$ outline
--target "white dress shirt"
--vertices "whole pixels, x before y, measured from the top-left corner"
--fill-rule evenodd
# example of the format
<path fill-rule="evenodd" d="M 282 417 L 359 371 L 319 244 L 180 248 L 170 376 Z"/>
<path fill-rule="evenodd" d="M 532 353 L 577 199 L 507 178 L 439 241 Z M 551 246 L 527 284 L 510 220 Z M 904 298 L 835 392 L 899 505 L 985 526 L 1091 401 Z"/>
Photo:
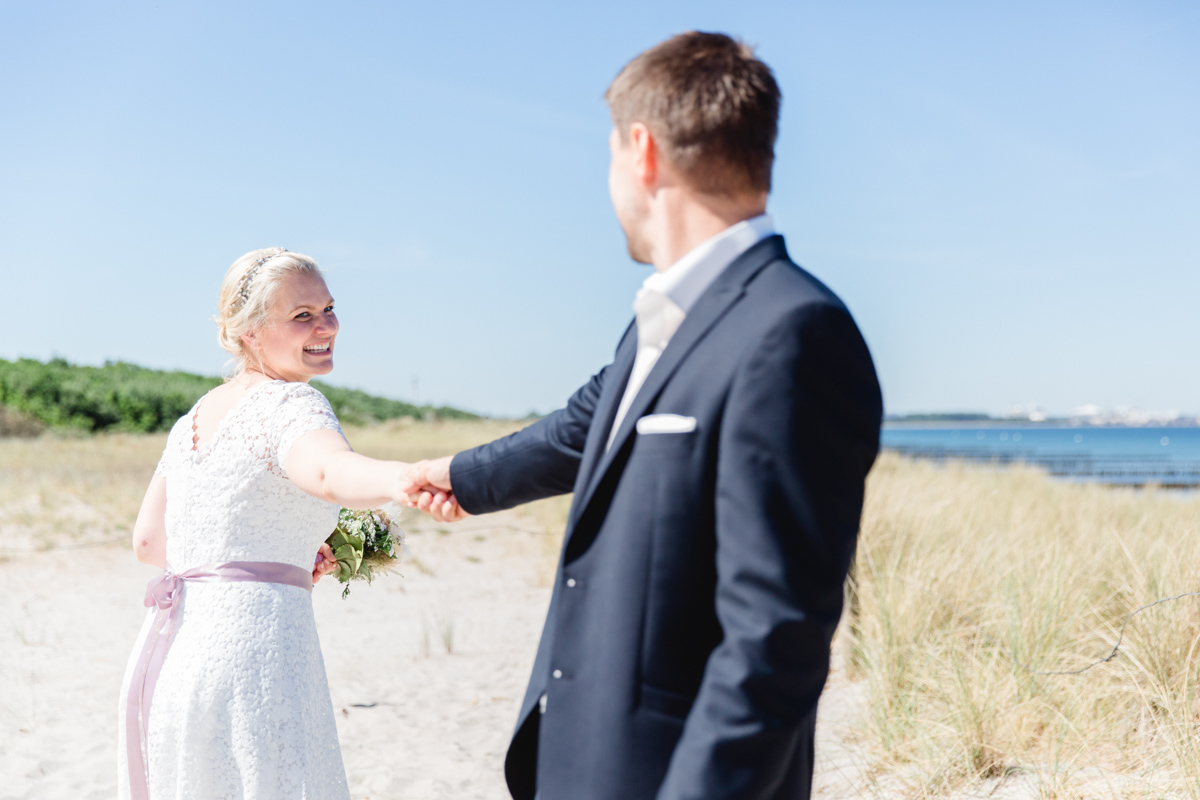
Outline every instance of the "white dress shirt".
<path fill-rule="evenodd" d="M 635 397 L 672 337 L 700 297 L 729 265 L 752 246 L 775 232 L 772 218 L 764 214 L 735 224 L 698 245 L 664 271 L 654 273 L 645 280 L 633 304 L 637 323 L 638 348 L 631 374 L 608 437 L 609 448 Z"/>

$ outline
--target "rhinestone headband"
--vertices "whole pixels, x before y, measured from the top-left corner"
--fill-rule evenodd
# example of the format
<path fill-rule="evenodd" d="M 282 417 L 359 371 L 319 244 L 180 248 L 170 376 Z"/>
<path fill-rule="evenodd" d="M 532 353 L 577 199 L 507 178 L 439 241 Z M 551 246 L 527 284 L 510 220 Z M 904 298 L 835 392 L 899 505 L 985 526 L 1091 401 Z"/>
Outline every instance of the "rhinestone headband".
<path fill-rule="evenodd" d="M 253 280 L 261 267 L 268 261 L 278 255 L 288 252 L 285 248 L 281 248 L 275 252 L 271 253 L 256 260 L 252 266 L 245 274 L 240 281 L 238 297 L 232 307 L 232 312 L 236 313 L 248 301 L 250 294 L 250 288 Z"/>

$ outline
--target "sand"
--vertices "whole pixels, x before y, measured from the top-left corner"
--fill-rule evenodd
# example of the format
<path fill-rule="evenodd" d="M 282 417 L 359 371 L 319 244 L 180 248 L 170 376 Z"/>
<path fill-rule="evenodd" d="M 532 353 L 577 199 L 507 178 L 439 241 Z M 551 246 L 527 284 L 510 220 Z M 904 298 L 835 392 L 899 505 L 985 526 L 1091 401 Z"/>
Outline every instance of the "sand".
<path fill-rule="evenodd" d="M 315 588 L 314 603 L 352 796 L 357 800 L 412 800 L 428 798 L 507 799 L 502 773 L 503 759 L 542 625 L 556 556 L 556 543 L 537 523 L 516 513 L 505 512 L 446 527 L 424 520 L 408 525 L 412 558 L 395 574 L 380 578 L 372 585 L 354 583 L 349 599 L 340 598 L 341 585 L 328 578 Z M 0 564 L 0 684 L 0 798 L 112 798 L 115 794 L 115 743 L 119 682 L 143 616 L 142 593 L 156 569 L 138 564 L 124 545 L 8 555 Z M 822 703 L 816 796 L 828 799 L 862 797 L 863 775 L 852 742 L 855 715 L 861 712 L 861 689 L 835 677 Z"/>
<path fill-rule="evenodd" d="M 341 599 L 341 585 L 327 577 L 314 589 L 314 604 L 353 798 L 507 798 L 502 776 L 503 756 L 526 681 L 548 601 L 553 558 L 547 538 L 515 515 L 495 515 L 465 522 L 443 535 L 433 523 L 410 528 L 410 546 L 416 558 L 373 584 L 355 583 L 348 599 Z M 6 687 L 0 699 L 0 798 L 112 798 L 115 794 L 117 700 L 124 667 L 144 614 L 142 590 L 158 570 L 136 563 L 128 547 L 112 546 L 9 556 L 0 565 L 0 683 Z"/>

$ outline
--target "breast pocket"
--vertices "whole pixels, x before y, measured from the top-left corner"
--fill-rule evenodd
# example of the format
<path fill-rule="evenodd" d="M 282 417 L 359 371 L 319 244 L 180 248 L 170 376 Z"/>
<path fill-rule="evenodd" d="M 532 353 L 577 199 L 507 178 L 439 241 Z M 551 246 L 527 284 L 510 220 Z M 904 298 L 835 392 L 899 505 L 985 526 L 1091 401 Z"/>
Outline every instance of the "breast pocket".
<path fill-rule="evenodd" d="M 648 457 L 669 458 L 686 458 L 694 452 L 698 438 L 698 432 L 693 430 L 686 432 L 654 433 L 640 433 L 636 434 L 634 454 Z"/>

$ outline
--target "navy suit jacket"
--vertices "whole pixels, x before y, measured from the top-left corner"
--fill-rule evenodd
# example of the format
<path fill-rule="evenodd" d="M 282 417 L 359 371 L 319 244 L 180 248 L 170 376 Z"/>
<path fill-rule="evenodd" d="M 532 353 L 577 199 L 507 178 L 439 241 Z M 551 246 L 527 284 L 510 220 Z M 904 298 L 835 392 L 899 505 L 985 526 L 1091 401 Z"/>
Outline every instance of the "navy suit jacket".
<path fill-rule="evenodd" d="M 848 311 L 833 293 L 789 260 L 780 235 L 757 243 L 728 267 L 692 308 L 637 394 L 609 450 L 604 447 L 635 358 L 636 329 L 629 326 L 612 361 L 575 394 L 565 407 L 511 436 L 456 455 L 451 464 L 452 488 L 465 511 L 487 513 L 552 495 L 575 492 L 545 627 L 506 762 L 507 785 L 518 800 L 658 800 L 809 797 L 816 705 L 827 676 L 830 642 L 842 610 L 843 587 L 860 523 L 865 478 L 877 454 L 883 404 L 870 355 Z M 692 433 L 636 434 L 636 420 L 649 413 L 672 413 L 696 419 Z M 543 692 L 548 696 L 544 715 L 537 710 Z"/>

